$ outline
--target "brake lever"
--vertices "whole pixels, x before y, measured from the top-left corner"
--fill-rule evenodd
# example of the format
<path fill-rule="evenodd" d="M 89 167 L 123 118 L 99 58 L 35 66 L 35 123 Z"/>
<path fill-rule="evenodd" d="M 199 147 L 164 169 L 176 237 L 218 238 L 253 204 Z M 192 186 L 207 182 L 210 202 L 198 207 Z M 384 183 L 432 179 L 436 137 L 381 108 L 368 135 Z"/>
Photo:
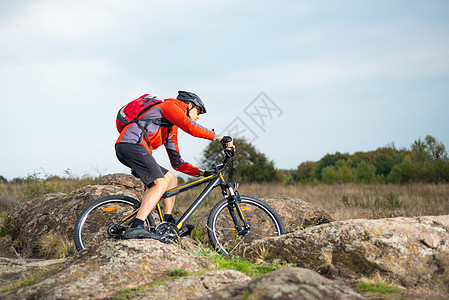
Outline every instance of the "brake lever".
<path fill-rule="evenodd" d="M 215 164 L 214 168 L 217 173 L 221 171 L 221 170 L 224 166 L 224 163 L 220 163 L 216 165 Z"/>
<path fill-rule="evenodd" d="M 213 167 L 216 172 L 220 172 L 226 165 L 229 159 L 233 157 L 234 157 L 235 154 L 234 151 L 225 149 L 224 151 L 225 153 L 225 157 L 222 163 L 217 164 Z"/>

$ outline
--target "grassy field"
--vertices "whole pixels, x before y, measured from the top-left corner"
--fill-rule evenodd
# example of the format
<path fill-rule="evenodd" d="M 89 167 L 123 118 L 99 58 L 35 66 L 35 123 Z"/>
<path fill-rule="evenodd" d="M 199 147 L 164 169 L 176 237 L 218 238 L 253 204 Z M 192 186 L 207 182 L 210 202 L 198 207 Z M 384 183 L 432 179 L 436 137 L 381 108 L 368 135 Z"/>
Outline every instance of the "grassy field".
<path fill-rule="evenodd" d="M 400 216 L 440 215 L 445 214 L 449 214 L 449 184 L 435 184 L 413 183 L 415 184 L 397 185 L 393 184 L 385 185 L 370 184 L 372 185 L 358 184 L 320 185 L 290 185 L 286 186 L 270 184 L 249 184 L 245 185 L 240 188 L 240 194 L 246 194 L 253 195 L 260 198 L 280 195 L 299 198 L 315 205 L 323 209 L 335 219 L 340 220 L 355 218 L 376 218 Z"/>
<path fill-rule="evenodd" d="M 43 180 L 34 176 L 29 176 L 27 183 L 18 183 L 14 184 L 10 183 L 0 183 L 0 224 L 2 224 L 5 217 L 13 208 L 21 203 L 49 193 L 61 192 L 68 193 L 83 186 L 98 183 L 98 179 L 87 177 L 83 178 L 67 179 L 56 177 L 51 178 L 47 180 Z"/>
<path fill-rule="evenodd" d="M 284 185 L 272 183 L 250 183 L 239 186 L 239 194 L 253 196 L 259 198 L 284 196 L 302 199 L 323 209 L 336 220 L 360 218 L 379 218 L 403 216 L 408 217 L 427 215 L 438 215 L 449 214 L 449 184 L 433 184 L 417 183 L 401 185 L 397 184 L 343 184 L 327 185 L 323 184 L 317 185 Z M 180 210 L 186 209 L 201 190 L 197 189 L 178 196 L 176 208 Z M 222 198 L 220 189 L 216 189 L 202 206 L 203 209 L 211 208 Z"/>
<path fill-rule="evenodd" d="M 258 198 L 284 196 L 298 198 L 313 204 L 323 209 L 336 220 L 340 220 L 356 218 L 377 218 L 401 216 L 410 217 L 424 215 L 436 215 L 449 214 L 449 184 L 433 184 L 417 183 L 401 185 L 391 184 L 387 185 L 375 184 L 301 185 L 285 185 L 270 183 L 249 183 L 240 185 L 240 194 L 253 196 Z M 0 219 L 4 218 L 11 209 L 22 202 L 49 192 L 69 192 L 86 184 L 96 184 L 97 180 L 93 179 L 79 179 L 59 180 L 49 181 L 40 181 L 18 184 L 0 183 Z M 176 207 L 181 210 L 189 206 L 193 200 L 200 192 L 201 187 L 182 194 L 178 196 Z M 210 208 L 222 198 L 220 190 L 216 189 L 211 195 L 203 207 L 205 209 Z"/>

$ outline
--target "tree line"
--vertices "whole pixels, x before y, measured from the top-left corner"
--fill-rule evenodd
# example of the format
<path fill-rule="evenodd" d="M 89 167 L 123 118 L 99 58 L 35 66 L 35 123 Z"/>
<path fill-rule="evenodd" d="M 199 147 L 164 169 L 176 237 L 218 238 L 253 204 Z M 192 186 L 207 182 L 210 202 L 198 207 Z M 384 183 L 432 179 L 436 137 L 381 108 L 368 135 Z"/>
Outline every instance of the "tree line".
<path fill-rule="evenodd" d="M 236 138 L 234 142 L 238 150 L 233 161 L 233 166 L 227 174 L 233 180 L 244 182 L 278 182 L 286 184 L 303 183 L 323 183 L 328 184 L 358 182 L 363 183 L 393 183 L 426 182 L 434 183 L 449 182 L 449 159 L 445 146 L 433 136 L 428 135 L 423 139 L 419 139 L 414 142 L 409 149 L 397 149 L 393 144 L 382 147 L 374 151 L 364 152 L 357 152 L 353 154 L 336 152 L 335 154 L 327 154 L 318 161 L 307 161 L 300 164 L 295 170 L 280 170 L 276 168 L 274 162 L 268 159 L 266 155 L 257 150 L 251 143 L 241 138 Z M 223 156 L 222 148 L 220 143 L 211 143 L 203 150 L 202 168 L 209 169 L 211 163 L 221 161 Z M 30 180 L 29 176 L 25 178 L 15 178 L 10 183 L 24 183 Z M 0 182 L 8 183 L 5 177 L 0 175 Z"/>
<path fill-rule="evenodd" d="M 254 146 L 243 139 L 235 138 L 235 143 L 238 150 L 234 159 L 234 166 L 238 171 L 231 171 L 229 175 L 235 180 L 250 182 L 262 182 L 267 181 L 281 182 L 285 184 L 302 183 L 323 183 L 328 184 L 358 182 L 363 183 L 376 183 L 441 182 L 449 182 L 449 163 L 448 154 L 443 143 L 431 135 L 427 135 L 424 139 L 418 139 L 412 144 L 410 149 L 397 149 L 393 144 L 382 147 L 374 151 L 364 152 L 357 152 L 353 154 L 336 152 L 335 154 L 327 154 L 318 161 L 308 161 L 301 163 L 295 170 L 279 170 L 275 168 L 274 162 L 268 159 L 266 155 L 256 150 Z M 219 143 L 212 143 L 203 151 L 203 167 L 207 169 L 207 163 L 219 161 L 222 154 Z"/>

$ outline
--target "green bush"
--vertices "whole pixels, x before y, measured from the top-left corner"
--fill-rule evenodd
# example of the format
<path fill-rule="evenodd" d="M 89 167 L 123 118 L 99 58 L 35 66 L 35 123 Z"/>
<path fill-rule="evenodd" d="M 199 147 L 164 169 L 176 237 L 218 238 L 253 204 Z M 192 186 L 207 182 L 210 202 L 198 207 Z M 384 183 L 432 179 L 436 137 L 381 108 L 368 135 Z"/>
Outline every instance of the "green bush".
<path fill-rule="evenodd" d="M 361 292 L 367 292 L 368 294 L 379 295 L 388 295 L 392 296 L 398 294 L 400 294 L 400 290 L 399 288 L 395 286 L 382 281 L 375 282 L 367 281 L 360 280 L 357 285 L 357 290 Z"/>
<path fill-rule="evenodd" d="M 327 184 L 342 183 L 355 182 L 355 174 L 354 169 L 351 168 L 352 160 L 338 160 L 334 166 L 329 166 L 325 167 L 322 171 L 321 178 L 322 176 L 322 182 Z"/>
<path fill-rule="evenodd" d="M 362 160 L 357 166 L 355 173 L 356 180 L 359 182 L 367 183 L 371 183 L 375 181 L 376 177 L 376 167 L 368 163 L 364 160 Z"/>
<path fill-rule="evenodd" d="M 388 182 L 399 183 L 405 183 L 413 181 L 416 177 L 416 171 L 410 155 L 406 155 L 401 163 L 401 164 L 394 166 L 391 172 L 387 178 Z"/>
<path fill-rule="evenodd" d="M 327 154 L 317 162 L 308 161 L 300 164 L 297 168 L 295 175 L 288 179 L 288 184 L 293 180 L 304 183 L 319 182 L 330 184 L 351 182 L 372 183 L 390 183 L 427 182 L 449 182 L 449 160 L 447 152 L 444 145 L 433 136 L 427 135 L 424 140 L 419 139 L 411 145 L 411 150 L 403 149 L 399 150 L 395 148 L 394 144 L 380 148 L 374 151 L 366 152 L 357 152 L 351 155 L 347 153 L 336 152 L 335 154 Z"/>
<path fill-rule="evenodd" d="M 26 178 L 27 185 L 26 185 L 24 193 L 24 198 L 25 200 L 29 200 L 43 196 L 43 195 L 56 192 L 56 188 L 48 181 L 48 176 L 47 174 L 46 178 L 40 177 L 40 173 L 39 172 L 35 172 L 33 173 L 28 175 Z"/>
<path fill-rule="evenodd" d="M 238 180 L 246 182 L 264 182 L 275 181 L 279 182 L 283 179 L 280 173 L 274 166 L 274 162 L 268 159 L 265 154 L 258 151 L 252 144 L 241 138 L 236 138 L 234 141 L 237 150 L 233 159 L 233 166 L 239 171 L 234 173 L 234 169 L 230 170 L 229 175 L 233 180 Z M 212 164 L 222 161 L 223 157 L 222 143 L 216 142 L 209 144 L 203 152 L 202 167 L 209 170 Z"/>

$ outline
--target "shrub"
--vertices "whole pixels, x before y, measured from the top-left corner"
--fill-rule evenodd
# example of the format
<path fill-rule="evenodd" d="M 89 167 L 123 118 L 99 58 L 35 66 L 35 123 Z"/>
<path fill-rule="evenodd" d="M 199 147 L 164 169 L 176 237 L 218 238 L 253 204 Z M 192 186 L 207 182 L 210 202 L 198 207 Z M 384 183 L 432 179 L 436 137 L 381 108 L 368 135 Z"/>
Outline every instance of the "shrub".
<path fill-rule="evenodd" d="M 321 173 L 323 183 L 331 184 L 336 183 L 344 183 L 353 182 L 355 179 L 355 174 L 354 169 L 351 168 L 352 160 L 340 160 L 336 162 L 335 166 L 331 166 L 325 167 L 322 171 L 322 175 Z"/>
<path fill-rule="evenodd" d="M 370 183 L 374 181 L 376 177 L 375 172 L 376 172 L 376 168 L 372 165 L 368 163 L 364 160 L 362 160 L 357 166 L 355 173 L 356 180 L 359 182 L 368 183 Z"/>
<path fill-rule="evenodd" d="M 406 183 L 412 181 L 416 178 L 416 171 L 410 155 L 406 155 L 401 163 L 402 164 L 396 165 L 394 166 L 391 172 L 387 178 L 388 182 L 399 183 Z"/>
<path fill-rule="evenodd" d="M 390 284 L 381 279 L 369 279 L 363 278 L 358 281 L 358 282 L 356 287 L 359 292 L 364 292 L 370 295 L 375 296 L 387 296 L 385 295 L 393 296 L 397 295 L 401 293 L 401 290 L 396 286 Z"/>
<path fill-rule="evenodd" d="M 233 173 L 234 169 L 230 170 L 230 175 L 232 179 L 248 182 L 260 182 L 275 181 L 279 182 L 283 179 L 279 171 L 274 167 L 274 162 L 268 159 L 265 154 L 258 151 L 253 145 L 242 138 L 237 138 L 234 140 L 237 150 L 233 159 L 233 165 L 239 172 Z M 223 158 L 223 153 L 221 143 L 215 142 L 217 143 L 210 143 L 203 152 L 202 165 L 204 169 L 209 169 L 212 163 L 220 162 Z"/>
<path fill-rule="evenodd" d="M 188 276 L 188 271 L 187 271 L 184 269 L 168 269 L 170 270 L 166 270 L 167 275 L 171 277 L 183 277 Z"/>
<path fill-rule="evenodd" d="M 35 252 L 42 252 L 46 258 L 53 259 L 61 258 L 65 258 L 75 253 L 75 248 L 73 242 L 68 239 L 67 237 L 60 234 L 54 233 L 49 233 L 41 237 L 40 244 L 35 246 Z"/>
<path fill-rule="evenodd" d="M 56 192 L 55 188 L 52 184 L 48 182 L 48 176 L 47 174 L 47 178 L 40 177 L 40 172 L 35 172 L 31 174 L 30 174 L 26 177 L 26 181 L 27 183 L 24 193 L 24 198 L 25 200 L 29 200 L 43 196 L 43 195 Z"/>

